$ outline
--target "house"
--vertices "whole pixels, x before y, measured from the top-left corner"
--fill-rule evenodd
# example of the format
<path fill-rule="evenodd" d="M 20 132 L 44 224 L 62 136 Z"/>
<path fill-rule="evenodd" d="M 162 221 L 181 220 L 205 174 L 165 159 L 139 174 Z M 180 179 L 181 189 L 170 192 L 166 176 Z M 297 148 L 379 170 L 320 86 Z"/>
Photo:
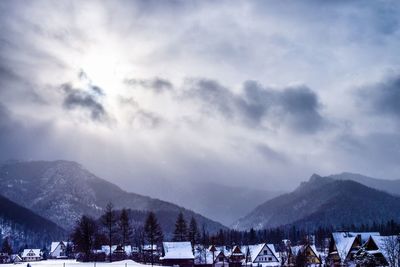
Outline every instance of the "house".
<path fill-rule="evenodd" d="M 209 248 L 205 248 L 201 246 L 195 246 L 194 253 L 195 253 L 195 257 L 194 264 L 197 266 L 210 267 L 208 266 L 221 267 L 228 267 L 229 265 L 229 257 L 228 259 L 229 252 L 225 247 L 221 247 L 211 246 Z"/>
<path fill-rule="evenodd" d="M 125 246 L 119 245 L 112 245 L 111 247 L 111 251 L 112 255 L 111 256 L 113 260 L 122 260 L 126 259 L 132 255 L 132 247 L 129 245 Z M 110 256 L 110 249 L 109 245 L 102 245 L 100 251 L 105 254 L 106 258 L 109 258 Z"/>
<path fill-rule="evenodd" d="M 379 266 L 389 266 L 394 257 L 392 256 L 397 252 L 395 251 L 400 251 L 400 241 L 398 236 L 382 236 L 376 235 L 374 236 L 370 236 L 367 241 L 363 244 L 361 248 L 357 253 L 357 259 L 361 261 L 373 260 L 374 263 L 379 264 Z"/>
<path fill-rule="evenodd" d="M 72 242 L 63 241 L 59 241 L 57 242 L 52 242 L 51 244 L 50 251 L 50 255 L 49 253 L 50 258 L 59 259 L 68 258 L 68 250 L 72 250 Z"/>
<path fill-rule="evenodd" d="M 21 259 L 26 262 L 29 261 L 39 261 L 43 258 L 42 257 L 40 249 L 24 249 L 22 255 L 21 254 Z"/>
<path fill-rule="evenodd" d="M 10 256 L 10 259 L 12 263 L 17 263 L 22 262 L 22 258 L 17 254 L 14 254 Z"/>
<path fill-rule="evenodd" d="M 258 267 L 280 266 L 280 261 L 277 253 L 276 252 L 273 244 L 269 244 L 263 243 L 262 244 L 252 245 L 247 246 L 246 248 L 244 264 L 247 266 L 260 266 Z"/>
<path fill-rule="evenodd" d="M 228 256 L 229 256 L 229 267 L 240 267 L 245 258 L 245 254 L 244 254 L 239 246 L 234 246 L 232 249 L 232 250 Z"/>
<path fill-rule="evenodd" d="M 336 265 L 334 266 L 342 265 L 348 262 L 353 260 L 354 254 L 358 251 L 361 246 L 361 239 L 359 235 L 354 236 L 354 235 L 347 232 L 334 232 L 331 236 L 331 240 L 329 245 L 329 249 L 327 261 L 328 261 L 330 265 Z"/>
<path fill-rule="evenodd" d="M 192 247 L 190 242 L 163 242 L 162 251 L 162 257 L 160 257 L 163 266 L 169 266 L 192 267 L 194 266 L 194 256 L 192 251 Z"/>
<path fill-rule="evenodd" d="M 291 246 L 290 249 L 288 257 L 287 265 L 292 266 L 298 265 L 307 266 L 319 266 L 323 263 L 322 262 L 320 255 L 314 245 L 304 244 L 306 245 Z"/>
<path fill-rule="evenodd" d="M 374 236 L 378 236 L 381 234 L 377 232 L 348 232 L 344 231 L 342 232 L 336 232 L 332 233 L 330 242 L 329 246 L 329 250 L 327 260 L 331 265 L 340 265 L 354 260 L 354 255 L 358 252 L 361 247 L 361 245 L 367 241 L 369 237 Z"/>
<path fill-rule="evenodd" d="M 361 243 L 362 244 L 363 244 L 370 238 L 368 237 L 375 236 L 380 236 L 380 233 L 378 232 L 348 232 L 348 235 L 353 236 L 359 236 Z"/>
<path fill-rule="evenodd" d="M 118 245 L 112 245 L 111 247 L 111 251 L 114 255 L 115 252 L 116 254 L 120 253 L 124 253 L 128 256 L 130 256 L 132 253 L 132 247 L 129 245 L 124 246 Z M 105 253 L 108 257 L 110 253 L 110 249 L 109 245 L 102 245 L 101 247 L 101 251 Z"/>

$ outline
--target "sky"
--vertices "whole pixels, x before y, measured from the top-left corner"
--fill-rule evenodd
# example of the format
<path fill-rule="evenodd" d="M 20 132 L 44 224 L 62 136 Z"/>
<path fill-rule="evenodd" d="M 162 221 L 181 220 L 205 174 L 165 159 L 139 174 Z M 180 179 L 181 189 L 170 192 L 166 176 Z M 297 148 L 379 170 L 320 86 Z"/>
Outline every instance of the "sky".
<path fill-rule="evenodd" d="M 348 171 L 386 179 L 400 179 L 400 5 L 398 1 L 381 0 L 367 1 L 77 1 L 43 1 L 3 0 L 0 4 L 0 159 L 43 160 L 63 159 L 77 161 L 99 176 L 116 183 L 131 191 L 150 194 L 151 188 L 166 184 L 188 184 L 200 181 L 273 190 L 290 190 L 314 173 L 326 175 Z"/>

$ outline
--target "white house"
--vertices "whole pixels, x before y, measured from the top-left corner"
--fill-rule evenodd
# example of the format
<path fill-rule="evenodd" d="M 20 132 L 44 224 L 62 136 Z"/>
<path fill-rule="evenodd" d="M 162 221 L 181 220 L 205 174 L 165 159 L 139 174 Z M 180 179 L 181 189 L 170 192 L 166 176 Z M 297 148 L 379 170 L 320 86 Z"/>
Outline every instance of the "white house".
<path fill-rule="evenodd" d="M 130 256 L 132 253 L 132 247 L 129 245 L 124 246 L 124 247 L 116 245 L 112 245 L 111 250 L 112 253 L 115 253 L 117 249 L 118 248 L 123 250 L 127 256 Z M 110 249 L 109 245 L 102 245 L 101 247 L 101 251 L 105 253 L 108 257 L 110 253 Z"/>
<path fill-rule="evenodd" d="M 62 241 L 58 241 L 60 242 L 52 242 L 51 245 L 50 254 L 50 258 L 54 258 L 58 259 L 67 258 L 67 247 L 68 245 L 72 246 L 72 242 Z"/>
<path fill-rule="evenodd" d="M 209 248 L 205 248 L 199 245 L 195 247 L 194 251 L 195 255 L 195 259 L 194 264 L 197 265 L 213 265 L 216 267 L 221 267 L 225 266 L 228 267 L 229 265 L 229 261 L 228 257 L 230 253 L 225 247 L 221 247 L 211 246 Z"/>
<path fill-rule="evenodd" d="M 369 255 L 372 255 L 379 264 L 383 266 L 389 266 L 394 261 L 396 261 L 396 252 L 400 251 L 400 247 L 399 236 L 393 235 L 395 236 L 380 236 L 376 235 L 374 236 L 370 236 L 368 240 L 364 243 L 362 247 L 357 253 L 360 256 L 364 252 Z"/>
<path fill-rule="evenodd" d="M 252 245 L 247 246 L 245 250 L 245 262 L 246 266 L 262 266 L 260 267 L 280 266 L 280 262 L 278 254 L 276 252 L 273 244 L 269 244 L 263 243 L 262 244 Z"/>
<path fill-rule="evenodd" d="M 42 257 L 40 249 L 24 249 L 24 250 L 21 256 L 22 260 L 26 262 L 27 261 L 38 261 L 42 259 Z"/>
<path fill-rule="evenodd" d="M 14 254 L 9 258 L 11 258 L 11 262 L 14 263 L 18 263 L 22 261 L 22 259 L 18 254 Z"/>
<path fill-rule="evenodd" d="M 194 264 L 194 256 L 192 251 L 192 247 L 190 242 L 163 242 L 163 251 L 162 257 L 159 258 L 164 266 L 173 266 L 177 265 L 181 267 L 192 267 Z"/>

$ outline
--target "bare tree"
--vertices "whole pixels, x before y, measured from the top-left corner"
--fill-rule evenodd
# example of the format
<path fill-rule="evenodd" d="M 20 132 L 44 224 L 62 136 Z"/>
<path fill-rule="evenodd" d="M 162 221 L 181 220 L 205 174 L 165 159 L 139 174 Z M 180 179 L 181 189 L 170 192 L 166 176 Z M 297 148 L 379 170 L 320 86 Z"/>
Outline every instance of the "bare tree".
<path fill-rule="evenodd" d="M 112 245 L 115 238 L 116 228 L 116 223 L 117 219 L 115 213 L 113 209 L 113 203 L 109 202 L 106 207 L 105 212 L 102 217 L 101 219 L 102 223 L 105 228 L 108 241 L 109 249 L 109 260 L 111 263 L 112 259 Z"/>
<path fill-rule="evenodd" d="M 400 261 L 400 243 L 399 236 L 386 236 L 383 241 L 382 248 L 387 256 L 387 258 L 388 262 L 391 267 L 399 267 Z"/>

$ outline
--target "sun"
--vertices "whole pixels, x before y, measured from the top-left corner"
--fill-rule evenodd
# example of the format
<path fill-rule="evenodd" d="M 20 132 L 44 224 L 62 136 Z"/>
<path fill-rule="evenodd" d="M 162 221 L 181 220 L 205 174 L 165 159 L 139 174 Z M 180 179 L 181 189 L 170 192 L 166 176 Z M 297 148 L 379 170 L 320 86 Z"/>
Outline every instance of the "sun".
<path fill-rule="evenodd" d="M 78 59 L 78 64 L 76 64 L 76 68 L 85 73 L 90 83 L 100 87 L 109 95 L 113 95 L 119 93 L 122 87 L 122 83 L 129 71 L 127 67 L 128 66 L 127 62 L 124 62 L 124 57 L 121 56 L 121 51 L 117 47 L 109 46 L 92 46 Z"/>

